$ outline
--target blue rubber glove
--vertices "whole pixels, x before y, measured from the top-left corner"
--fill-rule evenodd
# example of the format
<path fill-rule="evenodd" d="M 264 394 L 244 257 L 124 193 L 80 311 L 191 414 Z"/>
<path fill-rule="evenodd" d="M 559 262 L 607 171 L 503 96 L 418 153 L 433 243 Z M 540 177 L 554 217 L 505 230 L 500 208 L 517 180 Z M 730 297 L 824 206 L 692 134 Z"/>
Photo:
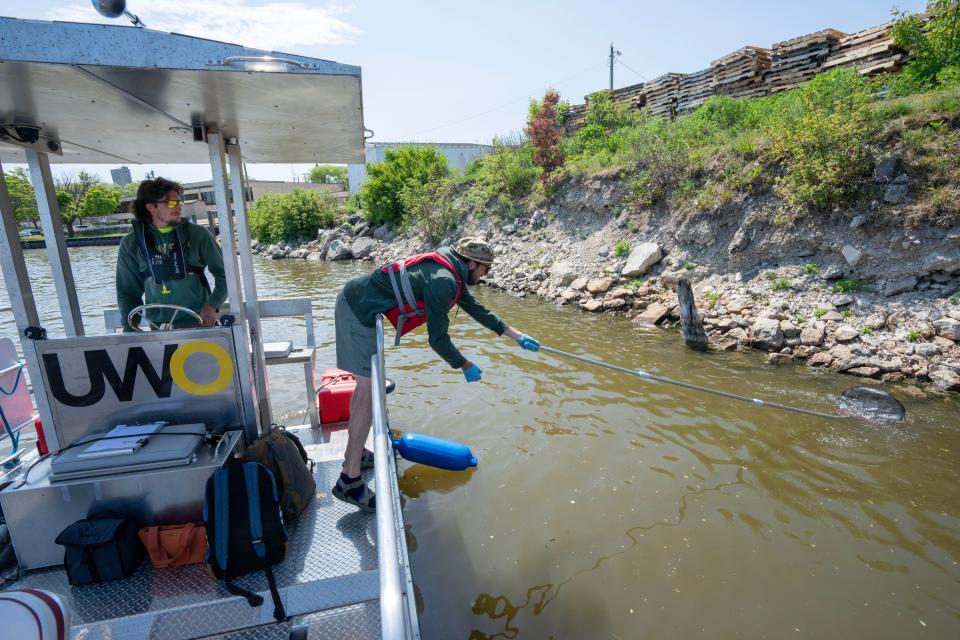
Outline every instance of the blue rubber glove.
<path fill-rule="evenodd" d="M 475 364 L 471 364 L 471 366 L 463 371 L 464 376 L 467 382 L 476 382 L 481 380 L 482 370 Z"/>
<path fill-rule="evenodd" d="M 520 346 L 524 349 L 534 351 L 538 351 L 540 347 L 540 343 L 535 339 L 525 334 L 521 334 L 516 340 Z"/>

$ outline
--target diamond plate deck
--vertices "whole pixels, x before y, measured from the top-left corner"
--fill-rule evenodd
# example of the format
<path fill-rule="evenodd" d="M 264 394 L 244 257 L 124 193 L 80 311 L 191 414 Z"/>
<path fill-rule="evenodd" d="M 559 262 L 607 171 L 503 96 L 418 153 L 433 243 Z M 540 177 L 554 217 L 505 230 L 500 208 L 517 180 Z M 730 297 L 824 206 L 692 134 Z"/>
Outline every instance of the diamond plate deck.
<path fill-rule="evenodd" d="M 308 507 L 289 528 L 288 558 L 274 570 L 283 603 L 292 622 L 274 623 L 266 578 L 261 574 L 251 574 L 235 580 L 237 585 L 265 596 L 265 605 L 251 608 L 244 599 L 231 595 L 217 582 L 210 579 L 203 564 L 164 570 L 153 570 L 147 559 L 129 579 L 71 588 L 62 568 L 31 572 L 9 588 L 39 588 L 62 595 L 73 613 L 73 638 L 86 640 L 131 639 L 174 640 L 212 637 L 228 639 L 288 638 L 291 627 L 301 624 L 310 627 L 309 638 L 380 638 L 379 582 L 375 515 L 361 512 L 331 497 L 330 491 L 339 473 L 346 432 L 304 428 L 290 429 L 300 437 L 311 458 L 317 462 L 314 472 L 318 492 Z M 373 472 L 364 475 L 373 485 Z"/>

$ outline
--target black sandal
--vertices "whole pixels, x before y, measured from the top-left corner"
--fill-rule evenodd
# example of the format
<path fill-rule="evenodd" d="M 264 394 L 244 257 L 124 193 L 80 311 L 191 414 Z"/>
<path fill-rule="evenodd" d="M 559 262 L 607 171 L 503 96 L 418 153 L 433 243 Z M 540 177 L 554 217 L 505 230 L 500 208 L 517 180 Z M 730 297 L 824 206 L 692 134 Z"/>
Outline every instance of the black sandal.
<path fill-rule="evenodd" d="M 340 500 L 357 507 L 361 510 L 368 513 L 375 512 L 375 495 L 365 484 L 364 480 L 360 478 L 350 482 L 344 482 L 342 478 L 339 478 L 331 493 L 335 497 Z"/>

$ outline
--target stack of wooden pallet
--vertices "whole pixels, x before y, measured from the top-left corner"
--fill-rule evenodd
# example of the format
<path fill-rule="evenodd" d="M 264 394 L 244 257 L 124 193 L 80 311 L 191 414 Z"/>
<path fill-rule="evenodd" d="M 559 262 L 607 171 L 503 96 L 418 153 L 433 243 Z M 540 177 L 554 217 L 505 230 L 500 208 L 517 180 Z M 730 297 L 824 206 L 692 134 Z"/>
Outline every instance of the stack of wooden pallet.
<path fill-rule="evenodd" d="M 764 84 L 764 74 L 771 64 L 770 50 L 758 47 L 747 46 L 711 62 L 713 93 L 720 95 L 726 95 L 743 98 L 753 98 L 765 96 L 768 90 Z"/>
<path fill-rule="evenodd" d="M 627 105 L 630 109 L 639 109 L 645 106 L 646 102 L 646 97 L 644 89 L 644 83 L 632 85 L 614 90 L 612 96 L 615 102 Z"/>
<path fill-rule="evenodd" d="M 712 95 L 712 69 L 708 68 L 684 76 L 680 81 L 679 85 L 677 103 L 677 115 L 685 115 L 691 113 Z"/>
<path fill-rule="evenodd" d="M 675 116 L 676 112 L 680 81 L 686 75 L 678 73 L 668 73 L 645 83 L 646 105 L 651 114 L 671 119 Z"/>
<path fill-rule="evenodd" d="M 587 105 L 585 104 L 580 104 L 576 105 L 570 105 L 570 107 L 565 121 L 564 126 L 568 134 L 573 134 L 583 126 L 585 122 L 585 117 Z"/>
<path fill-rule="evenodd" d="M 896 72 L 907 58 L 907 54 L 895 45 L 891 32 L 893 23 L 889 22 L 876 27 L 845 36 L 833 47 L 822 67 L 824 71 L 840 66 L 847 66 L 855 68 L 863 75 L 868 76 L 883 72 Z"/>
<path fill-rule="evenodd" d="M 769 92 L 774 93 L 795 88 L 808 81 L 822 69 L 822 65 L 834 46 L 847 34 L 833 29 L 827 29 L 774 44 L 772 63 L 765 79 Z"/>

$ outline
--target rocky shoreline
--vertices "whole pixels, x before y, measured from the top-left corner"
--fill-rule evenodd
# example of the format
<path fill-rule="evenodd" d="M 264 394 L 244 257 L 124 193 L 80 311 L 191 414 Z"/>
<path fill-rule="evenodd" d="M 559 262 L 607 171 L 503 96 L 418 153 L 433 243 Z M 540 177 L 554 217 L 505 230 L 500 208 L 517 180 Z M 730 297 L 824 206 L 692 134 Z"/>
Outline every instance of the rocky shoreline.
<path fill-rule="evenodd" d="M 577 181 L 552 203 L 510 222 L 469 215 L 439 244 L 447 244 L 460 235 L 479 235 L 492 243 L 499 258 L 486 284 L 522 296 L 534 294 L 562 305 L 575 305 L 586 312 L 633 316 L 635 323 L 670 328 L 680 325 L 675 283 L 682 277 L 692 283 L 711 348 L 722 350 L 751 348 L 766 352 L 769 365 L 799 364 L 892 383 L 923 382 L 925 391 L 906 384 L 913 394 L 960 391 L 960 228 L 908 228 L 881 202 L 865 210 L 835 211 L 827 222 L 775 224 L 779 202 L 754 198 L 728 210 L 703 213 L 684 219 L 656 209 L 633 212 L 619 209 L 624 187 L 618 180 L 599 178 Z M 261 256 L 274 259 L 336 260 L 352 258 L 384 263 L 434 246 L 412 232 L 396 235 L 388 226 L 374 227 L 356 215 L 335 230 L 322 230 L 315 241 L 264 246 L 254 242 L 253 250 Z"/>

